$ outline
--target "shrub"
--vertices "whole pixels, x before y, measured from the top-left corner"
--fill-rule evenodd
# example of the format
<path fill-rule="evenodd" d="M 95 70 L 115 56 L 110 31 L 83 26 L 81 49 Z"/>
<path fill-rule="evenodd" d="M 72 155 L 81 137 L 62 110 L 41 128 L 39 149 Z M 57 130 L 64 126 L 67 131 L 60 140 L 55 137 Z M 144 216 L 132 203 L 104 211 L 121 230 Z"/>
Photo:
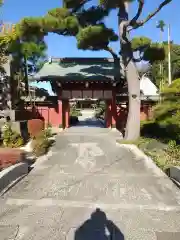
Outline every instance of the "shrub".
<path fill-rule="evenodd" d="M 30 135 L 31 138 L 33 139 L 37 137 L 42 131 L 43 129 L 44 131 L 44 121 L 40 119 L 31 119 L 33 120 L 28 120 L 28 131 Z"/>
<path fill-rule="evenodd" d="M 105 113 L 105 108 L 102 107 L 102 108 L 97 109 L 95 113 L 95 117 L 97 118 L 101 118 L 104 119 Z"/>
<path fill-rule="evenodd" d="M 52 141 L 48 139 L 48 138 L 45 133 L 45 131 L 42 131 L 41 134 L 37 135 L 39 136 L 35 138 L 32 143 L 33 150 L 34 154 L 38 157 L 43 155 L 46 154 L 49 148 L 52 144 Z"/>
<path fill-rule="evenodd" d="M 53 136 L 52 129 L 52 125 L 49 123 L 48 123 L 45 130 L 43 130 L 45 136 L 48 138 Z"/>
<path fill-rule="evenodd" d="M 46 138 L 49 138 L 53 136 L 52 131 L 52 129 L 50 128 L 45 128 L 47 129 L 43 130 L 43 132 Z"/>
<path fill-rule="evenodd" d="M 70 111 L 70 116 L 76 117 L 81 116 L 82 116 L 82 115 L 81 111 L 74 108 L 73 107 Z"/>
<path fill-rule="evenodd" d="M 5 126 L 3 128 L 3 135 L 2 133 L 3 141 L 3 145 L 6 147 L 16 148 L 22 146 L 24 143 L 24 141 L 20 134 L 16 133 L 18 132 L 13 131 L 10 125 L 11 124 L 5 124 Z"/>
<path fill-rule="evenodd" d="M 168 122 L 159 122 L 155 120 L 156 121 L 147 122 L 142 124 L 141 127 L 141 136 L 145 137 L 156 138 L 161 140 L 167 142 L 171 140 L 175 140 L 178 143 L 180 140 L 180 128 L 179 123 Z"/>
<path fill-rule="evenodd" d="M 38 157 L 43 155 L 47 153 L 48 150 L 50 145 L 50 141 L 46 138 L 36 138 L 38 139 L 34 139 L 32 144 L 33 148 L 33 153 Z"/>
<path fill-rule="evenodd" d="M 180 141 L 180 96 L 179 98 L 180 92 L 180 79 L 178 79 L 173 81 L 173 82 L 169 87 L 165 88 L 162 95 L 163 95 L 163 100 L 161 103 L 157 104 L 153 110 L 154 114 L 154 122 L 147 122 L 142 124 L 142 126 L 141 130 L 142 136 L 146 136 L 159 138 L 165 140 L 167 143 L 169 140 L 173 140 L 179 143 Z"/>

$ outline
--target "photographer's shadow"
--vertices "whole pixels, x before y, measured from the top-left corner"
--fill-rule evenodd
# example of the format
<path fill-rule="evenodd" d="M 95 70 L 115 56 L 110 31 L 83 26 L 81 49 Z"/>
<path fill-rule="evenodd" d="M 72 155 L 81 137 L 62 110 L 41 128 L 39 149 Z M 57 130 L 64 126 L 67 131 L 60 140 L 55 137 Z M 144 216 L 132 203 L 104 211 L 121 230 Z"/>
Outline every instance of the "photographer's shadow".
<path fill-rule="evenodd" d="M 124 240 L 124 236 L 118 227 L 110 220 L 108 220 L 105 213 L 99 209 L 97 209 L 91 214 L 91 218 L 84 222 L 75 232 L 75 239 L 73 240 Z"/>

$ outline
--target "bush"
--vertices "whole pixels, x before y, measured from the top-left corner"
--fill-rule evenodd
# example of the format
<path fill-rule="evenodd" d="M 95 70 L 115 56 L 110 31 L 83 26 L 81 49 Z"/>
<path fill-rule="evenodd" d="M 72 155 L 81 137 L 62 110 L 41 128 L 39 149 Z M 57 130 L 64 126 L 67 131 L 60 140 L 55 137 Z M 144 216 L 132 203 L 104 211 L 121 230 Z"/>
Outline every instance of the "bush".
<path fill-rule="evenodd" d="M 142 124 L 141 132 L 143 137 L 144 136 L 153 137 L 161 139 L 167 142 L 171 140 L 175 140 L 178 144 L 180 141 L 180 96 L 179 98 L 180 92 L 180 79 L 178 79 L 173 81 L 173 82 L 169 87 L 165 88 L 162 94 L 163 96 L 163 100 L 161 103 L 157 104 L 153 110 L 154 114 L 154 121 L 152 122 L 146 122 Z"/>
<path fill-rule="evenodd" d="M 47 138 L 49 138 L 53 136 L 52 129 L 52 125 L 49 123 L 48 123 L 45 130 L 43 130 L 44 133 Z"/>
<path fill-rule="evenodd" d="M 34 139 L 32 143 L 33 151 L 34 154 L 38 157 L 43 155 L 46 154 L 50 146 L 50 141 L 46 138 L 36 138 L 38 139 Z"/>
<path fill-rule="evenodd" d="M 31 119 L 33 120 L 28 120 L 28 131 L 30 135 L 31 138 L 33 139 L 37 137 L 44 129 L 44 121 L 40 119 Z"/>
<path fill-rule="evenodd" d="M 97 109 L 95 113 L 95 117 L 97 118 L 101 118 L 104 119 L 105 115 L 105 110 L 102 106 L 102 108 Z"/>
<path fill-rule="evenodd" d="M 17 148 L 23 145 L 24 143 L 24 141 L 20 134 L 16 133 L 18 132 L 13 131 L 10 125 L 11 124 L 5 124 L 5 126 L 3 128 L 3 132 L 2 136 L 3 140 L 3 145 L 6 147 Z"/>
<path fill-rule="evenodd" d="M 43 131 L 46 138 L 49 138 L 53 136 L 52 131 L 52 129 L 51 128 L 47 128 L 44 130 Z"/>
<path fill-rule="evenodd" d="M 162 122 L 154 121 L 152 122 L 147 122 L 142 124 L 141 127 L 141 136 L 144 137 L 156 138 L 161 140 L 165 142 L 172 140 L 176 141 L 178 144 L 180 140 L 180 128 L 179 124 L 175 124 L 171 122 Z"/>
<path fill-rule="evenodd" d="M 75 117 L 73 116 L 79 117 L 77 116 L 82 116 L 81 111 L 74 108 L 73 107 L 70 111 L 70 116 L 72 116 Z"/>
<path fill-rule="evenodd" d="M 32 145 L 33 149 L 33 153 L 38 157 L 43 155 L 46 154 L 49 148 L 52 144 L 53 143 L 52 140 L 49 140 L 47 134 L 46 130 L 42 131 L 41 132 L 37 137 L 33 139 Z"/>

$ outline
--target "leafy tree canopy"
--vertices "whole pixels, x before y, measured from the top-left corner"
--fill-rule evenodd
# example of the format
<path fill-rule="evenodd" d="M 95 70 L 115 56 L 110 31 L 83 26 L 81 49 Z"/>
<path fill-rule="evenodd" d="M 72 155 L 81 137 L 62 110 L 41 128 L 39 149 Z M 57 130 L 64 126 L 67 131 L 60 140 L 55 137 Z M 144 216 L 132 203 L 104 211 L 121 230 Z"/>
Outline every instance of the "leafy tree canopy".
<path fill-rule="evenodd" d="M 154 83 L 158 86 L 159 86 L 160 80 L 163 79 L 164 83 L 165 84 L 166 84 L 168 77 L 168 44 L 167 42 L 163 42 L 163 46 L 165 54 L 165 58 L 162 61 L 163 71 L 162 76 L 160 75 L 159 68 L 159 63 L 161 62 L 153 62 L 152 67 L 152 74 L 154 81 Z M 180 45 L 171 42 L 171 64 L 172 76 L 172 80 L 173 80 L 180 77 Z"/>

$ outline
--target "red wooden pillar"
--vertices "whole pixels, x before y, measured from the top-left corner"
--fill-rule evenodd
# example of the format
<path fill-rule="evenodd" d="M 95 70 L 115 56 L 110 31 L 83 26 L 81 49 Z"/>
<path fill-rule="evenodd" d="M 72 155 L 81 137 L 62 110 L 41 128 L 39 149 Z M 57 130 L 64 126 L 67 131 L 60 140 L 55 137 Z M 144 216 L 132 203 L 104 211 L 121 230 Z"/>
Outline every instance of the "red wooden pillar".
<path fill-rule="evenodd" d="M 116 98 L 116 92 L 114 91 L 112 91 L 111 107 L 111 113 L 112 121 L 110 122 L 112 122 L 111 126 L 112 128 L 116 128 L 117 114 Z"/>
<path fill-rule="evenodd" d="M 63 126 L 63 105 L 62 100 L 58 100 L 58 107 L 57 111 L 58 115 L 57 126 L 58 124 L 60 125 L 56 127 L 62 128 Z"/>
<path fill-rule="evenodd" d="M 109 128 L 111 127 L 111 120 L 112 122 L 111 113 L 111 100 L 106 100 L 106 110 L 105 115 L 106 127 Z"/>
<path fill-rule="evenodd" d="M 65 117 L 64 115 L 65 121 L 65 126 L 63 127 L 68 128 L 69 128 L 69 119 L 70 113 L 69 100 L 65 100 L 64 103 L 64 113 Z"/>

